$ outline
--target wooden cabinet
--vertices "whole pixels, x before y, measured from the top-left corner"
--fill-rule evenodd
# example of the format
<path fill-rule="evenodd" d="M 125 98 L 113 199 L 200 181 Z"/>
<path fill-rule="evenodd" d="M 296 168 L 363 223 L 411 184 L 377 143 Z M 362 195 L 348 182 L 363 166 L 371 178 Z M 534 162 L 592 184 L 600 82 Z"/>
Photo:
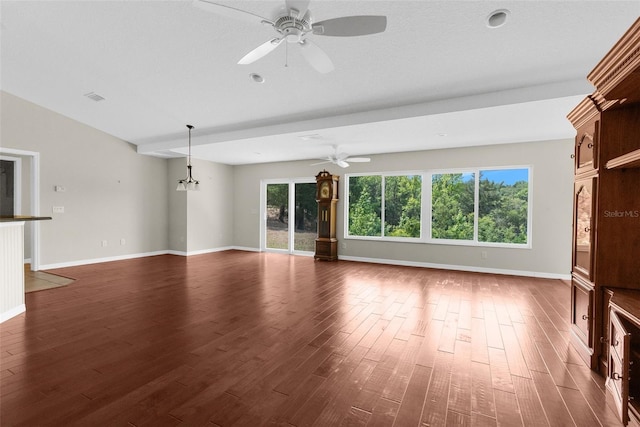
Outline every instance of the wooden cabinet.
<path fill-rule="evenodd" d="M 571 317 L 571 325 L 573 336 L 579 341 L 575 344 L 578 351 L 584 359 L 591 360 L 595 353 L 594 344 L 594 337 L 593 312 L 595 308 L 595 296 L 594 287 L 588 282 L 583 280 L 579 277 L 573 277 L 571 287 L 572 308 Z"/>
<path fill-rule="evenodd" d="M 629 381 L 630 377 L 629 367 L 630 343 L 631 334 L 627 331 L 627 327 L 614 311 L 610 315 L 610 326 L 609 330 L 610 336 L 609 358 L 607 379 L 605 383 L 609 404 L 612 408 L 619 416 L 624 425 L 628 422 Z"/>
<path fill-rule="evenodd" d="M 334 261 L 338 259 L 338 242 L 336 236 L 336 217 L 338 197 L 338 186 L 339 176 L 332 175 L 324 169 L 316 177 L 317 190 L 316 197 L 318 205 L 318 236 L 315 242 L 315 253 L 314 258 L 320 260 Z"/>
<path fill-rule="evenodd" d="M 608 360 L 605 386 L 607 403 L 618 416 L 623 424 L 634 426 L 640 426 L 640 317 L 640 291 L 612 289 L 609 305 L 609 323 L 607 339 L 608 343 Z"/>
<path fill-rule="evenodd" d="M 640 350 L 640 323 L 630 320 L 634 315 L 616 308 L 621 295 L 640 289 L 640 28 L 640 18 L 589 75 L 588 79 L 596 86 L 596 91 L 581 102 L 567 116 L 576 130 L 574 157 L 574 190 L 571 307 L 571 341 L 579 354 L 589 366 L 606 376 L 607 400 L 623 422 L 640 427 L 633 398 L 640 400 L 640 383 L 633 374 L 633 363 L 640 368 L 637 361 Z"/>

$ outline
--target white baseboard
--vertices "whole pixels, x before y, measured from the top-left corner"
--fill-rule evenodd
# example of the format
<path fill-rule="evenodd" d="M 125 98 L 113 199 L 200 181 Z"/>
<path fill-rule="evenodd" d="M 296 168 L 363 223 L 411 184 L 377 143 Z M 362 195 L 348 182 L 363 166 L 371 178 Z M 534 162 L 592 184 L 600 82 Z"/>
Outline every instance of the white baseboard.
<path fill-rule="evenodd" d="M 22 304 L 15 307 L 0 314 L 0 323 L 2 323 L 9 319 L 21 314 L 25 312 L 26 310 L 26 304 Z"/>
<path fill-rule="evenodd" d="M 474 266 L 457 265 L 410 261 L 386 259 L 346 256 L 339 256 L 339 260 L 393 265 L 418 267 L 484 273 L 553 279 L 570 280 L 572 275 L 554 273 L 490 268 Z M 115 261 L 152 256 L 168 254 L 187 257 L 190 256 L 232 250 L 236 250 L 254 252 L 262 252 L 259 248 L 246 247 L 240 246 L 225 246 L 227 247 L 214 248 L 188 252 L 171 250 L 134 254 L 103 258 L 82 260 L 60 263 L 41 265 L 40 269 L 52 269 Z M 298 255 L 308 255 L 306 254 L 295 254 Z"/>
<path fill-rule="evenodd" d="M 183 251 L 177 251 L 171 250 L 166 252 L 169 254 L 181 256 L 188 256 L 205 254 L 218 252 L 236 249 L 235 247 L 231 246 L 214 248 L 207 249 L 187 252 Z"/>
<path fill-rule="evenodd" d="M 92 264 L 115 261 L 146 257 L 160 255 L 168 254 L 170 251 L 156 251 L 146 253 L 130 254 L 118 256 L 90 259 L 81 260 L 59 263 L 48 264 L 40 265 L 40 269 L 43 270 L 61 268 Z"/>
<path fill-rule="evenodd" d="M 181 251 L 169 250 L 165 253 L 172 255 L 181 256 L 186 256 L 188 255 L 187 252 Z"/>
<path fill-rule="evenodd" d="M 567 280 L 571 278 L 571 274 L 564 274 L 515 270 L 489 268 L 472 266 L 441 264 L 422 262 L 409 261 L 385 259 L 344 256 L 339 256 L 339 260 L 373 263 L 394 265 L 429 268 L 449 270 L 460 271 L 483 273 L 507 275 L 553 279 L 560 279 Z"/>
<path fill-rule="evenodd" d="M 259 248 L 248 247 L 238 246 L 233 246 L 229 248 L 232 250 L 248 251 L 252 252 L 261 252 L 261 249 Z"/>
<path fill-rule="evenodd" d="M 188 252 L 171 250 L 149 252 L 145 253 L 132 254 L 110 257 L 90 259 L 40 265 L 40 269 L 43 270 L 70 267 L 116 261 L 145 257 L 168 254 L 180 256 L 189 256 L 223 251 L 232 250 L 258 251 L 260 249 L 231 246 L 215 248 Z"/>

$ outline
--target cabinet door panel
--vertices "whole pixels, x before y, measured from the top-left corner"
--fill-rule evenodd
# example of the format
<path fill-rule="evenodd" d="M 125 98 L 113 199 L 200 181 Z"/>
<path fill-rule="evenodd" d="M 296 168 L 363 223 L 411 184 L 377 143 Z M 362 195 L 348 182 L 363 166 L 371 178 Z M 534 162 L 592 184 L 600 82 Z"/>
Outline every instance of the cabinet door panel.
<path fill-rule="evenodd" d="M 606 382 L 606 386 L 610 397 L 613 401 L 611 406 L 616 410 L 623 424 L 627 423 L 628 418 L 627 414 L 628 408 L 630 371 L 629 373 L 630 349 L 630 343 L 631 335 L 627 331 L 617 314 L 613 310 L 610 314 L 610 324 L 609 341 L 610 345 L 608 374 Z"/>
<path fill-rule="evenodd" d="M 576 161 L 575 163 L 576 173 L 582 173 L 591 170 L 597 169 L 598 148 L 597 144 L 599 127 L 599 120 L 586 125 L 579 130 L 576 139 L 576 144 L 575 151 Z"/>
<path fill-rule="evenodd" d="M 593 281 L 593 249 L 594 223 L 597 183 L 597 177 L 581 180 L 576 182 L 575 187 L 574 207 L 573 270 L 579 273 L 588 280 Z"/>
<path fill-rule="evenodd" d="M 572 326 L 575 333 L 587 347 L 593 349 L 593 339 L 591 331 L 592 314 L 594 299 L 594 291 L 592 287 L 585 285 L 574 279 L 572 281 Z"/>

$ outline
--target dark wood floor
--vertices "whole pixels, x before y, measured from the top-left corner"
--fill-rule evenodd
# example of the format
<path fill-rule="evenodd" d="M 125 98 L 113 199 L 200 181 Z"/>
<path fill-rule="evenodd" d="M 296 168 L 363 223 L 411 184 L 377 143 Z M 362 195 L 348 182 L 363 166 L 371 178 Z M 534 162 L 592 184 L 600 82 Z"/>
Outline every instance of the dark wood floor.
<path fill-rule="evenodd" d="M 309 257 L 230 251 L 186 258 L 169 255 L 56 270 L 78 280 L 63 288 L 27 294 L 27 313 L 1 324 L 1 425 L 104 426 L 214 426 L 307 425 L 415 426 L 465 425 L 488 426 L 578 426 L 619 425 L 605 403 L 602 378 L 589 370 L 568 343 L 569 287 L 561 281 L 344 262 L 315 262 Z"/>

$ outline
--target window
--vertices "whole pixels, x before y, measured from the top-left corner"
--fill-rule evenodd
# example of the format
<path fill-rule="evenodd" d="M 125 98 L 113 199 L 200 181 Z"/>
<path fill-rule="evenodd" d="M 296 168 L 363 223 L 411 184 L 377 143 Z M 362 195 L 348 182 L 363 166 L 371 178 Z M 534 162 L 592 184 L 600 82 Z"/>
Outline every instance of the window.
<path fill-rule="evenodd" d="M 528 228 L 529 188 L 528 169 L 504 169 L 502 170 L 480 170 L 479 189 L 478 222 L 478 241 L 485 242 L 527 244 Z"/>
<path fill-rule="evenodd" d="M 382 198 L 381 194 L 382 182 L 382 177 L 374 175 L 372 176 L 356 176 L 348 178 L 349 197 L 348 230 L 349 235 L 356 236 L 381 236 L 381 212 Z"/>
<path fill-rule="evenodd" d="M 348 236 L 404 238 L 419 238 L 421 234 L 421 197 L 422 175 L 397 175 L 391 176 L 375 175 L 347 176 L 348 194 Z"/>
<path fill-rule="evenodd" d="M 422 177 L 419 175 L 408 175 L 406 176 L 388 176 L 384 177 L 385 190 L 384 197 L 384 222 L 385 226 L 384 231 L 384 236 L 396 237 L 419 238 L 421 235 L 421 203 Z"/>
<path fill-rule="evenodd" d="M 408 239 L 419 242 L 492 245 L 528 245 L 530 230 L 530 169 L 526 167 L 513 168 L 493 168 L 446 171 L 420 174 L 411 173 L 382 175 L 347 175 L 345 180 L 348 191 L 346 205 L 347 225 L 344 237 L 359 238 L 378 238 L 388 240 Z M 425 195 L 423 199 L 423 177 L 426 178 Z M 429 230 L 423 235 L 421 229 Z"/>
<path fill-rule="evenodd" d="M 529 168 L 519 168 L 517 169 L 491 169 L 457 173 L 432 174 L 431 187 L 432 192 L 431 203 L 431 238 L 435 240 L 441 239 L 485 243 L 510 244 L 528 244 L 529 218 Z"/>
<path fill-rule="evenodd" d="M 432 188 L 431 209 L 432 213 L 431 238 L 438 239 L 472 240 L 474 236 L 475 196 L 475 173 L 449 173 L 447 174 L 432 174 Z"/>

